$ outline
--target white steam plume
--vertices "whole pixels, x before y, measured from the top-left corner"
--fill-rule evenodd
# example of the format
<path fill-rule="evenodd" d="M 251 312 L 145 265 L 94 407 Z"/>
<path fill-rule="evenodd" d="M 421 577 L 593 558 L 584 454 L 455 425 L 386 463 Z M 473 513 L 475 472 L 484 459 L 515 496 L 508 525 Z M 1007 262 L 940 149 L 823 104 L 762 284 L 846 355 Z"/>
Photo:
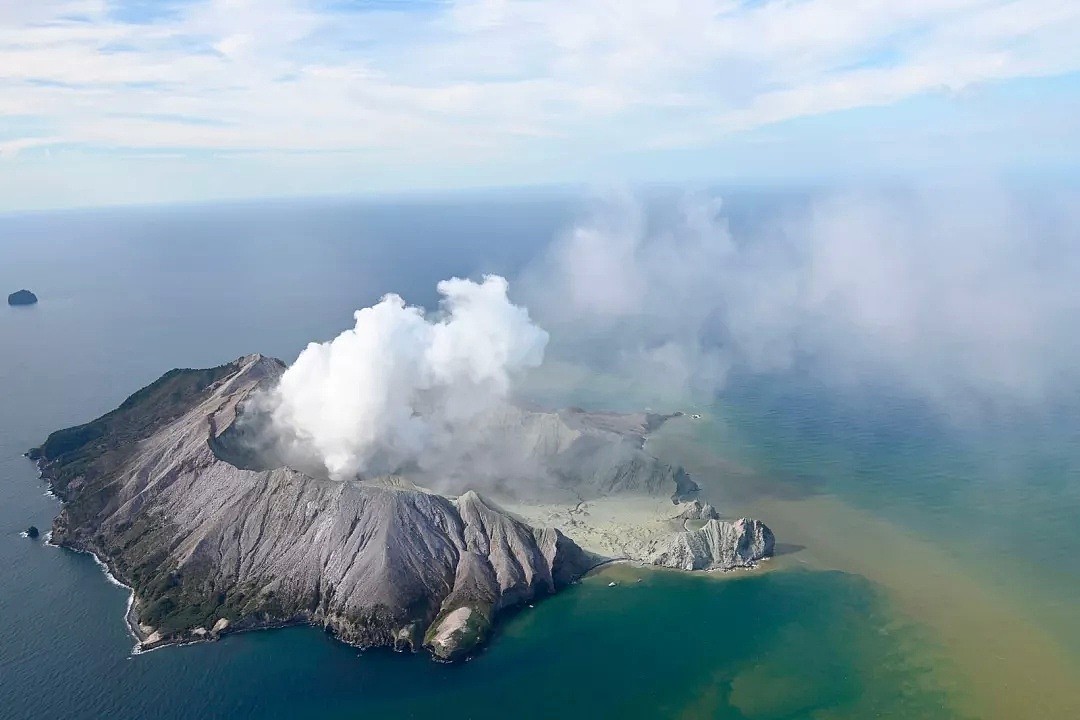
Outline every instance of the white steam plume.
<path fill-rule="evenodd" d="M 1080 335 L 1075 330 L 1080 311 L 1080 214 L 1075 191 L 1036 195 L 998 188 L 834 191 L 770 209 L 734 233 L 717 199 L 686 196 L 676 209 L 623 197 L 601 204 L 591 216 L 558 240 L 524 278 L 524 297 L 536 316 L 557 338 L 548 355 L 568 362 L 561 376 L 571 376 L 577 363 L 601 373 L 612 388 L 632 390 L 641 400 L 672 407 L 722 388 L 730 372 L 777 373 L 797 367 L 832 385 L 888 384 L 906 388 L 957 413 L 990 399 L 1035 406 L 1080 382 Z M 592 372 L 577 374 L 592 386 L 598 381 Z"/>
<path fill-rule="evenodd" d="M 419 464 L 425 454 L 443 451 L 456 430 L 505 403 L 518 373 L 541 364 L 549 335 L 532 322 L 526 310 L 509 302 L 507 280 L 490 274 L 481 283 L 455 278 L 439 282 L 441 313 L 432 319 L 420 307 L 408 306 L 397 294 L 386 295 L 378 304 L 355 312 L 355 326 L 328 342 L 310 344 L 286 371 L 270 399 L 273 422 L 294 455 L 300 451 L 323 465 L 334 479 L 393 472 L 410 464 Z"/>

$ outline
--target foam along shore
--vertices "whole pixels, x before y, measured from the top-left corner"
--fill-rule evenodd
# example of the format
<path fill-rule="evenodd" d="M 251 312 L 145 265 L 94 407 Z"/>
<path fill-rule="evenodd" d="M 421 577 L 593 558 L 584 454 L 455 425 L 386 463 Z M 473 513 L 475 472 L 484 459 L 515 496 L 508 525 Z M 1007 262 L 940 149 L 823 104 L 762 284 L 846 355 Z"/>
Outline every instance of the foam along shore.
<path fill-rule="evenodd" d="M 143 644 L 148 635 L 140 630 L 136 617 L 134 588 L 120 581 L 113 573 L 106 562 L 92 550 L 63 546 L 53 541 L 53 530 L 48 530 L 43 536 L 43 542 L 45 546 L 89 556 L 101 570 L 108 583 L 126 590 L 127 594 L 124 613 L 125 626 L 135 642 L 132 651 L 133 656 L 147 651 Z M 55 494 L 50 486 L 44 491 L 43 496 L 52 498 L 62 505 L 61 499 Z M 39 471 L 39 480 L 45 480 L 41 468 L 41 463 L 36 461 Z M 25 532 L 20 535 L 26 536 Z"/>
<path fill-rule="evenodd" d="M 51 531 L 45 535 L 45 545 L 60 550 L 65 550 L 90 557 L 102 572 L 109 584 L 125 589 L 127 593 L 127 597 L 124 616 L 125 624 L 136 643 L 132 651 L 134 655 L 141 651 L 141 644 L 144 638 L 138 632 L 130 620 L 134 598 L 134 591 L 132 587 L 120 581 L 112 572 L 107 563 L 91 551 L 82 549 L 66 547 L 53 542 Z"/>

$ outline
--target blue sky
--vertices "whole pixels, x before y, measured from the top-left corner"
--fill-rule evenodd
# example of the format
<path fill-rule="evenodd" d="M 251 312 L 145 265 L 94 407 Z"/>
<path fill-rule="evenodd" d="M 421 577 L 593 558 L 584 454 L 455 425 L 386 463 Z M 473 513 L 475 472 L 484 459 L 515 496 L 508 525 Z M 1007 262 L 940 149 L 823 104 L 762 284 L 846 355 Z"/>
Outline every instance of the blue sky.
<path fill-rule="evenodd" d="M 554 183 L 691 182 L 783 182 L 858 176 L 1073 173 L 1080 158 L 1080 4 L 1073 0 L 500 0 L 36 0 L 0 0 L 0 210 L 268 196 L 382 192 Z"/>

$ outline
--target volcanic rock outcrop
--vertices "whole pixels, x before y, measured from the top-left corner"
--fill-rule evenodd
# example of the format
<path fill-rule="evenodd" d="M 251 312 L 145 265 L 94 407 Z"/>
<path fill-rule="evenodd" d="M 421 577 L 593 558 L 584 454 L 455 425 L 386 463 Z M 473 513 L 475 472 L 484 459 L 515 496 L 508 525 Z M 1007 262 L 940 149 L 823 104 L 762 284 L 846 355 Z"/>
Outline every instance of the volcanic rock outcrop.
<path fill-rule="evenodd" d="M 720 518 L 719 514 L 715 508 L 709 503 L 703 503 L 699 500 L 695 499 L 687 503 L 680 505 L 677 513 L 673 519 L 686 520 L 698 520 L 705 521 Z"/>
<path fill-rule="evenodd" d="M 732 569 L 738 567 L 751 567 L 759 560 L 773 554 L 774 538 L 772 531 L 759 521 L 743 518 L 731 523 L 710 518 L 700 529 L 681 532 L 674 535 L 648 560 L 656 565 L 685 570 L 701 570 Z"/>

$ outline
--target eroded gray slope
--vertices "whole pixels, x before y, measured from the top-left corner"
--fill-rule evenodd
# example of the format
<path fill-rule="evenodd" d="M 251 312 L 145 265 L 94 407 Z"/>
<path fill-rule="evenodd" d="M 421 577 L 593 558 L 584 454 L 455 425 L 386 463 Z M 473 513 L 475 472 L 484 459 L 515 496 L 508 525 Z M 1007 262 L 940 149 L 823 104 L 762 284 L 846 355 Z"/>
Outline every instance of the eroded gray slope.
<path fill-rule="evenodd" d="M 99 455 L 76 446 L 52 455 L 49 441 L 37 452 L 45 477 L 63 479 L 64 508 L 54 526 L 56 543 L 95 552 L 135 591 L 134 616 L 146 644 L 198 638 L 221 630 L 299 622 L 320 623 L 356 645 L 419 646 L 430 627 L 454 609 L 468 607 L 473 617 L 470 630 L 432 648 L 441 657 L 457 656 L 484 639 L 498 610 L 552 592 L 586 570 L 593 560 L 556 530 L 535 531 L 472 494 L 453 501 L 403 482 L 333 482 L 310 477 L 287 468 L 256 470 L 239 468 L 214 455 L 214 441 L 233 426 L 239 404 L 254 390 L 279 375 L 283 366 L 273 359 L 249 355 L 211 377 L 194 402 L 164 423 L 152 418 L 137 418 L 122 429 L 133 442 Z M 136 441 L 141 427 L 148 435 Z"/>

